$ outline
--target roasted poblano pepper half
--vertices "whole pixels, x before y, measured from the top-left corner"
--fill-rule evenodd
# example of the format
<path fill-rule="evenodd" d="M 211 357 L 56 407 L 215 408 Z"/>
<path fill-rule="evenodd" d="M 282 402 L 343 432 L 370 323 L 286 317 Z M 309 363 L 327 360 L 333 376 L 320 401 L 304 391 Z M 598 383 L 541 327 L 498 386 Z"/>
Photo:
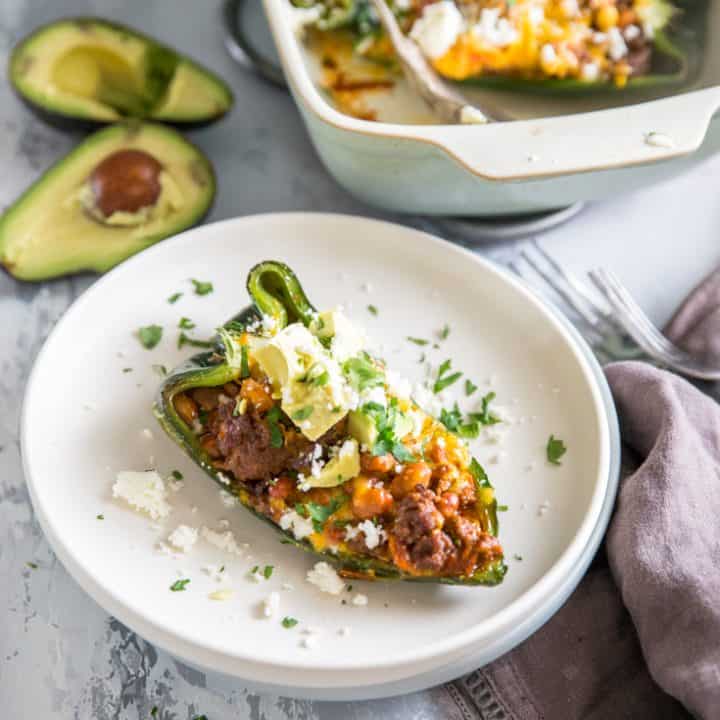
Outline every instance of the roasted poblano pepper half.
<path fill-rule="evenodd" d="M 392 548 L 392 528 L 385 552 L 351 548 L 342 540 L 329 552 L 326 533 L 331 532 L 341 539 L 347 526 L 360 520 L 354 511 L 357 474 L 329 485 L 301 488 L 303 478 L 289 470 L 290 478 L 266 480 L 269 503 L 258 503 L 257 483 L 251 477 L 241 481 L 219 461 L 217 452 L 200 425 L 202 419 L 187 410 L 187 399 L 199 390 L 222 389 L 223 393 L 235 392 L 233 415 L 247 412 L 241 399 L 245 381 L 255 388 L 258 384 L 251 381 L 251 372 L 258 376 L 259 369 L 248 348 L 286 329 L 318 328 L 323 325 L 322 318 L 309 301 L 294 273 L 283 263 L 268 261 L 255 266 L 248 275 L 247 288 L 253 303 L 220 329 L 215 347 L 192 357 L 167 376 L 160 388 L 154 408 L 155 415 L 166 432 L 209 475 L 226 491 L 233 494 L 243 506 L 282 534 L 283 542 L 320 555 L 346 576 L 370 579 L 398 579 L 464 585 L 493 585 L 502 581 L 506 568 L 497 537 L 497 503 L 493 489 L 481 465 L 470 457 L 461 441 L 412 404 L 412 410 L 421 417 L 422 427 L 449 434 L 452 447 L 458 446 L 466 459 L 465 476 L 474 487 L 470 508 L 475 522 L 475 539 L 478 532 L 494 550 L 483 554 L 460 538 L 444 535 L 446 546 L 441 551 L 465 558 L 450 571 L 433 570 L 399 561 Z M 404 461 L 411 461 L 408 450 L 393 438 L 391 415 L 398 415 L 396 400 L 388 399 L 389 411 L 369 403 L 369 413 L 382 417 L 382 433 L 373 448 L 373 457 L 383 455 L 388 458 L 388 447 L 395 455 L 386 471 L 397 472 L 398 454 L 405 454 Z M 276 403 L 270 411 L 265 407 L 264 421 L 272 426 L 271 443 L 286 443 L 299 432 L 295 424 L 300 415 L 287 416 Z M 301 521 L 312 522 L 313 531 L 304 537 L 291 525 L 283 529 L 270 509 L 283 482 L 288 504 L 282 511 L 299 513 Z M 362 353 L 352 367 L 356 377 L 372 377 L 376 367 L 369 355 Z M 338 443 L 350 434 L 343 428 Z M 392 504 L 390 492 L 385 490 L 383 497 Z M 437 509 L 432 505 L 435 520 L 441 520 Z M 352 500 L 345 489 L 352 484 Z M 451 538 L 456 547 L 446 547 Z M 318 385 L 324 376 L 316 375 Z M 358 443 L 354 447 L 359 460 Z"/>

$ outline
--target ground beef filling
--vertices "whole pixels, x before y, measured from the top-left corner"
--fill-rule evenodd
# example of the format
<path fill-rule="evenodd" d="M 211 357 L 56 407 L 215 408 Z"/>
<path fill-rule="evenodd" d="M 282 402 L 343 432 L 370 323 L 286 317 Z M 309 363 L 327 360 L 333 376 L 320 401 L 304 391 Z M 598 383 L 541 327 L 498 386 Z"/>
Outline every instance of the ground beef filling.
<path fill-rule="evenodd" d="M 361 475 L 336 488 L 299 490 L 297 478 L 299 474 L 307 476 L 319 448 L 325 456 L 329 447 L 340 444 L 347 436 L 346 421 L 341 421 L 316 442 L 309 441 L 285 418 L 279 424 L 283 445 L 276 448 L 267 414 L 275 405 L 268 386 L 259 380 L 247 379 L 239 383 L 230 383 L 221 388 L 200 388 L 175 398 L 176 407 L 183 418 L 199 432 L 201 444 L 217 468 L 228 475 L 232 483 L 241 483 L 248 492 L 251 506 L 278 522 L 287 509 L 309 501 L 323 506 L 345 497 L 339 515 L 328 519 L 323 529 L 327 544 L 346 542 L 349 550 L 391 562 L 409 574 L 470 575 L 503 555 L 497 538 L 484 530 L 477 513 L 474 481 L 469 473 L 458 468 L 449 456 L 445 438 L 426 443 L 426 459 L 400 466 L 391 454 L 376 456 L 368 452 L 361 453 Z M 383 531 L 368 547 L 364 530 L 345 537 L 348 524 L 355 528 L 368 519 Z M 239 413 L 238 406 L 243 398 L 247 400 Z"/>

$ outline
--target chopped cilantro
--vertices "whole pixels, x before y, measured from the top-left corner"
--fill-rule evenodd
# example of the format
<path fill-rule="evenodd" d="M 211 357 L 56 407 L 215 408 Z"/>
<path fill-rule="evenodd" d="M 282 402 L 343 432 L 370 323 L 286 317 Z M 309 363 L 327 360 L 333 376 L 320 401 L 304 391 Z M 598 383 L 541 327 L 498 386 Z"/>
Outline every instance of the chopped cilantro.
<path fill-rule="evenodd" d="M 276 405 L 269 410 L 266 416 L 270 432 L 270 443 L 272 448 L 281 448 L 284 444 L 284 435 L 281 428 L 278 423 L 281 416 L 281 411 L 280 407 Z"/>
<path fill-rule="evenodd" d="M 433 392 L 436 394 L 442 391 L 459 380 L 462 375 L 462 372 L 458 372 L 447 374 L 451 367 L 451 361 L 449 359 L 442 363 L 438 371 L 437 378 L 433 386 Z"/>
<path fill-rule="evenodd" d="M 513 557 L 516 561 L 522 561 L 523 559 L 523 557 L 522 556 L 518 554 L 514 554 Z"/>
<path fill-rule="evenodd" d="M 429 343 L 429 341 L 421 338 L 411 337 L 409 335 L 406 339 L 410 342 L 411 342 L 419 346 L 427 346 Z"/>
<path fill-rule="evenodd" d="M 345 495 L 341 494 L 326 505 L 313 502 L 301 503 L 296 504 L 295 509 L 301 517 L 311 518 L 315 532 L 320 533 L 323 531 L 324 525 L 328 518 L 340 508 L 346 499 Z"/>
<path fill-rule="evenodd" d="M 548 462 L 555 465 L 561 465 L 560 458 L 564 456 L 567 450 L 566 446 L 562 440 L 551 435 L 548 440 L 546 448 L 546 454 Z"/>
<path fill-rule="evenodd" d="M 363 352 L 357 356 L 349 359 L 343 363 L 342 368 L 343 372 L 352 388 L 357 391 L 361 392 L 384 384 L 384 374 L 381 370 L 377 368 L 371 357 L 367 353 Z"/>
<path fill-rule="evenodd" d="M 27 567 L 34 570 L 38 569 L 38 564 L 34 562 L 29 561 L 25 563 Z"/>
<path fill-rule="evenodd" d="M 267 566 L 264 566 L 262 574 L 266 580 L 271 578 L 272 574 L 273 574 L 274 566 L 270 565 L 265 565 Z"/>
<path fill-rule="evenodd" d="M 144 348 L 150 350 L 156 347 L 159 343 L 162 337 L 163 331 L 163 327 L 156 325 L 149 325 L 138 329 L 138 337 Z"/>
<path fill-rule="evenodd" d="M 371 402 L 364 405 L 362 409 L 364 413 L 370 416 L 374 423 L 378 432 L 376 441 L 372 449 L 372 454 L 378 456 L 390 453 L 400 462 L 413 462 L 416 458 L 405 446 L 397 435 L 397 431 L 402 415 L 398 408 L 397 399 L 392 398 L 387 408 L 377 403 Z"/>
<path fill-rule="evenodd" d="M 171 592 L 178 592 L 186 590 L 186 586 L 190 583 L 190 579 L 182 579 L 175 581 L 170 587 Z"/>
<path fill-rule="evenodd" d="M 194 291 L 196 295 L 204 296 L 213 292 L 213 285 L 211 282 L 207 282 L 199 281 L 195 279 L 190 279 L 194 287 Z"/>
<path fill-rule="evenodd" d="M 259 566 L 257 565 L 256 565 L 251 569 L 250 574 L 256 574 L 259 570 Z"/>
<path fill-rule="evenodd" d="M 291 629 L 297 625 L 299 621 L 297 619 L 287 616 L 281 621 L 282 626 L 287 629 Z"/>
<path fill-rule="evenodd" d="M 244 379 L 250 376 L 249 364 L 248 359 L 248 350 L 246 345 L 241 345 L 241 379 Z"/>
<path fill-rule="evenodd" d="M 488 476 L 484 469 L 477 460 L 473 458 L 469 467 L 469 470 L 475 481 L 476 488 L 487 488 L 491 487 Z"/>
<path fill-rule="evenodd" d="M 215 345 L 210 341 L 204 341 L 195 339 L 188 336 L 185 332 L 181 332 L 178 337 L 177 347 L 180 349 L 186 345 L 194 347 L 203 348 L 211 348 Z"/>
<path fill-rule="evenodd" d="M 158 712 L 158 708 L 157 706 L 153 706 L 150 713 L 151 717 L 155 718 L 156 717 L 157 717 Z"/>
<path fill-rule="evenodd" d="M 367 309 L 372 315 L 377 316 L 379 312 L 377 307 L 372 304 L 367 305 Z"/>
<path fill-rule="evenodd" d="M 184 476 L 183 475 L 179 470 L 175 469 L 176 470 L 173 470 L 171 474 L 174 479 L 179 481 L 183 480 Z"/>
<path fill-rule="evenodd" d="M 178 326 L 181 329 L 188 330 L 192 329 L 196 327 L 196 325 L 193 321 L 186 317 L 182 317 L 179 321 Z"/>
<path fill-rule="evenodd" d="M 284 539 L 280 539 L 280 543 L 283 544 L 295 544 L 293 541 L 287 538 L 282 538 Z"/>
<path fill-rule="evenodd" d="M 292 419 L 296 421 L 303 421 L 309 418 L 312 414 L 314 409 L 313 406 L 305 406 L 292 414 Z"/>
<path fill-rule="evenodd" d="M 478 386 L 474 384 L 470 379 L 466 379 L 465 384 L 465 392 L 466 396 L 470 396 L 477 390 Z"/>
<path fill-rule="evenodd" d="M 456 402 L 452 410 L 442 409 L 440 417 L 440 422 L 449 430 L 464 438 L 471 439 L 477 438 L 480 431 L 479 422 L 471 416 L 464 419 Z"/>
<path fill-rule="evenodd" d="M 447 339 L 450 333 L 450 326 L 447 324 L 445 324 L 440 332 L 440 338 L 443 340 Z"/>
<path fill-rule="evenodd" d="M 502 512 L 507 512 L 509 509 L 509 507 L 510 506 L 502 504 L 504 505 L 497 505 L 497 511 Z"/>
<path fill-rule="evenodd" d="M 125 367 L 127 368 L 123 368 L 122 371 L 124 373 L 129 373 L 133 371 L 133 368 L 129 367 Z"/>
<path fill-rule="evenodd" d="M 489 407 L 490 403 L 495 399 L 496 395 L 493 391 L 485 395 L 481 400 L 481 412 L 471 413 L 470 417 L 485 426 L 493 425 L 501 422 L 500 418 L 490 412 Z"/>
<path fill-rule="evenodd" d="M 162 376 L 166 376 L 168 373 L 167 367 L 161 364 L 153 364 L 152 367 L 153 371 L 157 373 L 158 375 Z"/>
<path fill-rule="evenodd" d="M 169 297 L 167 301 L 168 303 L 173 304 L 175 303 L 182 297 L 183 293 L 181 292 L 176 292 Z"/>
<path fill-rule="evenodd" d="M 207 715 L 203 715 L 205 714 L 201 715 L 195 716 L 191 719 L 194 720 L 208 720 Z"/>
<path fill-rule="evenodd" d="M 101 521 L 105 519 L 103 514 L 98 514 L 96 517 L 96 519 Z"/>

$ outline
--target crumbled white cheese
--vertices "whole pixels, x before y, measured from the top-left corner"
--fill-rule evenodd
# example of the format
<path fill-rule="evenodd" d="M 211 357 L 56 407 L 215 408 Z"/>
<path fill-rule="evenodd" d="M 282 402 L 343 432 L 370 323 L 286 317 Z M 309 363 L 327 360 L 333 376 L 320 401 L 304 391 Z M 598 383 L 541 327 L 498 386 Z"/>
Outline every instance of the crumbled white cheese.
<path fill-rule="evenodd" d="M 594 62 L 587 62 L 582 64 L 581 71 L 581 78 L 588 82 L 593 82 L 598 79 L 600 70 L 598 64 Z"/>
<path fill-rule="evenodd" d="M 425 384 L 416 383 L 413 388 L 412 398 L 420 408 L 433 417 L 438 417 L 443 409 L 442 401 L 438 395 L 434 394 L 431 389 Z"/>
<path fill-rule="evenodd" d="M 313 524 L 311 519 L 300 516 L 296 510 L 290 510 L 280 517 L 279 526 L 284 530 L 291 530 L 296 539 L 301 540 L 310 535 L 314 532 Z"/>
<path fill-rule="evenodd" d="M 203 567 L 202 569 L 215 583 L 226 582 L 230 582 L 231 578 L 224 565 L 220 566 L 212 564 Z"/>
<path fill-rule="evenodd" d="M 550 509 L 551 505 L 549 500 L 545 500 L 538 508 L 537 512 L 538 516 L 542 516 Z"/>
<path fill-rule="evenodd" d="M 580 12 L 579 5 L 577 0 L 561 0 L 561 8 L 563 12 L 567 18 L 573 18 L 577 16 Z"/>
<path fill-rule="evenodd" d="M 200 531 L 201 536 L 212 545 L 220 549 L 233 554 L 242 555 L 243 551 L 243 547 L 237 542 L 232 531 L 228 530 L 221 532 L 215 531 L 203 525 Z"/>
<path fill-rule="evenodd" d="M 167 479 L 168 486 L 172 492 L 176 493 L 183 489 L 185 485 L 184 481 L 175 479 L 171 477 Z"/>
<path fill-rule="evenodd" d="M 554 64 L 557 60 L 557 53 L 553 45 L 549 43 L 547 43 L 542 46 L 540 54 L 540 58 L 543 65 L 550 65 Z"/>
<path fill-rule="evenodd" d="M 442 0 L 425 6 L 421 17 L 415 21 L 410 34 L 411 38 L 417 43 L 424 54 L 431 59 L 436 59 L 445 55 L 456 42 L 464 27 L 464 18 L 452 0 Z"/>
<path fill-rule="evenodd" d="M 501 8 L 498 7 L 494 8 L 483 8 L 479 22 L 473 26 L 471 32 L 476 39 L 492 47 L 503 48 L 515 42 L 519 36 L 518 32 L 506 18 L 500 16 Z"/>
<path fill-rule="evenodd" d="M 301 647 L 308 649 L 314 648 L 317 644 L 317 636 L 306 636 L 308 635 L 302 637 L 300 643 Z"/>
<path fill-rule="evenodd" d="M 349 636 L 351 631 L 349 627 L 345 626 L 340 628 L 339 627 L 338 634 L 341 636 Z"/>
<path fill-rule="evenodd" d="M 278 592 L 272 591 L 263 602 L 263 613 L 264 617 L 269 618 L 273 617 L 278 611 L 280 603 L 280 596 Z"/>
<path fill-rule="evenodd" d="M 608 53 L 611 59 L 616 62 L 626 56 L 628 52 L 628 48 L 621 32 L 617 27 L 613 27 L 608 32 L 608 38 L 609 44 L 608 49 Z"/>
<path fill-rule="evenodd" d="M 234 590 L 227 588 L 221 589 L 209 593 L 208 598 L 215 601 L 226 601 L 232 598 L 234 594 Z"/>
<path fill-rule="evenodd" d="M 149 428 L 144 428 L 141 433 L 143 437 L 149 440 L 153 440 L 154 436 L 152 432 Z"/>
<path fill-rule="evenodd" d="M 664 148 L 675 148 L 675 143 L 672 138 L 665 134 L 657 132 L 650 132 L 645 135 L 645 143 L 650 146 Z"/>
<path fill-rule="evenodd" d="M 290 591 L 294 590 L 294 586 L 290 583 L 288 582 L 284 582 L 281 586 L 283 590 Z"/>
<path fill-rule="evenodd" d="M 593 44 L 600 45 L 606 42 L 608 38 L 606 33 L 600 32 L 594 32 L 591 36 L 591 40 Z"/>
<path fill-rule="evenodd" d="M 307 572 L 306 580 L 322 591 L 333 595 L 337 595 L 341 593 L 345 587 L 345 583 L 338 575 L 332 566 L 325 562 L 318 562 L 311 570 Z"/>
<path fill-rule="evenodd" d="M 385 378 L 387 386 L 394 395 L 401 399 L 407 399 L 411 397 L 412 393 L 412 387 L 410 381 L 406 378 L 392 370 L 387 370 Z"/>
<path fill-rule="evenodd" d="M 543 5 L 536 4 L 532 4 L 528 10 L 528 18 L 530 22 L 533 26 L 536 26 L 543 22 L 545 17 Z"/>
<path fill-rule="evenodd" d="M 146 513 L 154 520 L 166 518 L 170 513 L 171 508 L 166 499 L 166 490 L 162 477 L 155 471 L 138 472 L 134 471 L 124 471 L 117 473 L 112 490 L 114 498 L 123 498 L 132 508 Z"/>
<path fill-rule="evenodd" d="M 385 541 L 387 537 L 386 533 L 382 526 L 376 525 L 369 519 L 363 521 L 356 526 L 348 525 L 345 529 L 345 539 L 349 541 L 355 538 L 362 532 L 365 537 L 365 544 L 367 548 L 371 550 L 377 547 Z"/>
<path fill-rule="evenodd" d="M 185 553 L 192 549 L 198 538 L 198 533 L 197 529 L 181 524 L 169 535 L 168 540 L 171 545 Z"/>
<path fill-rule="evenodd" d="M 468 125 L 473 124 L 484 124 L 488 123 L 488 117 L 477 108 L 470 105 L 466 105 L 461 108 L 460 117 L 460 123 Z"/>
<path fill-rule="evenodd" d="M 308 27 L 316 23 L 322 16 L 322 6 L 318 4 L 308 8 L 296 7 L 288 7 L 291 14 L 291 26 L 294 33 L 300 38 Z"/>
<path fill-rule="evenodd" d="M 352 604 L 356 606 L 364 606 L 368 605 L 368 597 L 363 594 L 359 593 L 354 596 L 352 600 Z"/>
<path fill-rule="evenodd" d="M 623 32 L 624 36 L 627 41 L 631 41 L 639 37 L 642 33 L 641 29 L 637 25 L 631 24 L 625 27 Z"/>

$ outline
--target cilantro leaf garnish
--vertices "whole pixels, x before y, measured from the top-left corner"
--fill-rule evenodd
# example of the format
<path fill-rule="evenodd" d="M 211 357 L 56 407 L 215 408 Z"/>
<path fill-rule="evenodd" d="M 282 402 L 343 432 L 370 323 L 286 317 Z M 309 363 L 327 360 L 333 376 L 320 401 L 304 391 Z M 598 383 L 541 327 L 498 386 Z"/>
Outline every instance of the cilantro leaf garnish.
<path fill-rule="evenodd" d="M 474 384 L 470 379 L 466 379 L 465 384 L 465 392 L 466 396 L 470 396 L 477 390 L 478 386 Z"/>
<path fill-rule="evenodd" d="M 362 352 L 357 356 L 349 359 L 343 363 L 342 368 L 343 372 L 352 388 L 359 392 L 376 387 L 380 386 L 384 384 L 384 374 L 381 370 L 377 368 L 371 357 L 366 352 Z"/>
<path fill-rule="evenodd" d="M 419 346 L 427 346 L 429 343 L 429 341 L 421 338 L 411 337 L 409 335 L 406 339 L 410 342 L 411 342 Z"/>
<path fill-rule="evenodd" d="M 448 375 L 447 373 L 451 368 L 451 361 L 449 359 L 443 362 L 438 370 L 437 378 L 433 386 L 433 392 L 436 394 L 441 392 L 445 389 L 459 380 L 462 376 L 462 372 L 455 372 Z"/>
<path fill-rule="evenodd" d="M 163 327 L 156 325 L 149 325 L 138 329 L 138 337 L 144 348 L 150 350 L 156 347 L 159 343 L 162 337 L 163 331 Z"/>
<path fill-rule="evenodd" d="M 314 409 L 312 405 L 301 408 L 292 414 L 292 419 L 296 421 L 304 421 L 312 415 Z"/>
<path fill-rule="evenodd" d="M 490 412 L 489 407 L 490 403 L 495 399 L 496 395 L 494 392 L 488 392 L 481 400 L 481 408 L 480 412 L 470 413 L 470 417 L 485 426 L 497 424 L 501 422 L 500 418 Z"/>
<path fill-rule="evenodd" d="M 178 339 L 177 346 L 179 349 L 187 345 L 194 347 L 203 348 L 210 348 L 214 347 L 213 341 L 207 341 L 199 340 L 189 337 L 184 331 L 179 334 Z"/>
<path fill-rule="evenodd" d="M 167 299 L 167 303 L 173 304 L 175 303 L 182 297 L 183 293 L 181 292 L 177 292 L 173 294 Z"/>
<path fill-rule="evenodd" d="M 179 480 L 183 480 L 184 476 L 183 475 L 179 470 L 176 469 L 171 472 L 172 477 L 176 480 L 181 481 Z"/>
<path fill-rule="evenodd" d="M 347 498 L 343 493 L 325 505 L 313 502 L 301 503 L 296 504 L 295 509 L 302 517 L 311 518 L 315 532 L 320 533 L 323 531 L 324 525 L 328 518 L 338 510 L 343 504 Z"/>
<path fill-rule="evenodd" d="M 170 587 L 171 592 L 178 592 L 186 590 L 186 586 L 190 583 L 190 579 L 182 579 L 175 581 Z"/>
<path fill-rule="evenodd" d="M 440 332 L 440 338 L 443 340 L 447 339 L 450 333 L 450 326 L 447 324 L 445 324 Z"/>
<path fill-rule="evenodd" d="M 397 434 L 402 415 L 398 408 L 397 399 L 391 398 L 387 408 L 375 402 L 366 403 L 361 410 L 373 420 L 378 432 L 375 444 L 372 449 L 372 454 L 376 456 L 383 455 L 390 453 L 400 462 L 412 462 L 417 458 L 406 448 Z"/>
<path fill-rule="evenodd" d="M 281 448 L 284 444 L 284 435 L 278 422 L 282 414 L 280 407 L 276 405 L 269 410 L 266 416 L 270 433 L 270 445 L 274 448 Z"/>
<path fill-rule="evenodd" d="M 282 626 L 287 629 L 291 629 L 297 625 L 299 621 L 297 619 L 287 616 L 281 621 Z"/>
<path fill-rule="evenodd" d="M 375 305 L 369 304 L 367 307 L 367 309 L 372 315 L 377 316 L 379 313 L 378 309 Z"/>
<path fill-rule="evenodd" d="M 104 515 L 102 514 L 98 514 L 96 517 L 96 519 L 101 521 L 105 519 Z"/>
<path fill-rule="evenodd" d="M 182 317 L 179 321 L 178 326 L 180 329 L 189 330 L 195 328 L 196 324 L 190 319 L 186 317 Z"/>
<path fill-rule="evenodd" d="M 190 279 L 194 287 L 194 291 L 196 295 L 204 296 L 213 292 L 213 284 L 210 282 L 199 281 L 195 279 Z"/>
<path fill-rule="evenodd" d="M 546 454 L 548 462 L 555 465 L 561 465 L 560 458 L 564 456 L 567 451 L 567 448 L 562 440 L 551 435 L 548 440 L 546 448 Z"/>
<path fill-rule="evenodd" d="M 272 574 L 273 574 L 274 566 L 270 565 L 266 565 L 263 569 L 263 573 L 262 571 L 263 576 L 266 580 L 271 578 Z"/>
<path fill-rule="evenodd" d="M 471 416 L 464 418 L 456 402 L 452 410 L 442 409 L 440 417 L 440 422 L 449 430 L 464 438 L 473 439 L 478 437 L 480 430 L 479 422 Z"/>

